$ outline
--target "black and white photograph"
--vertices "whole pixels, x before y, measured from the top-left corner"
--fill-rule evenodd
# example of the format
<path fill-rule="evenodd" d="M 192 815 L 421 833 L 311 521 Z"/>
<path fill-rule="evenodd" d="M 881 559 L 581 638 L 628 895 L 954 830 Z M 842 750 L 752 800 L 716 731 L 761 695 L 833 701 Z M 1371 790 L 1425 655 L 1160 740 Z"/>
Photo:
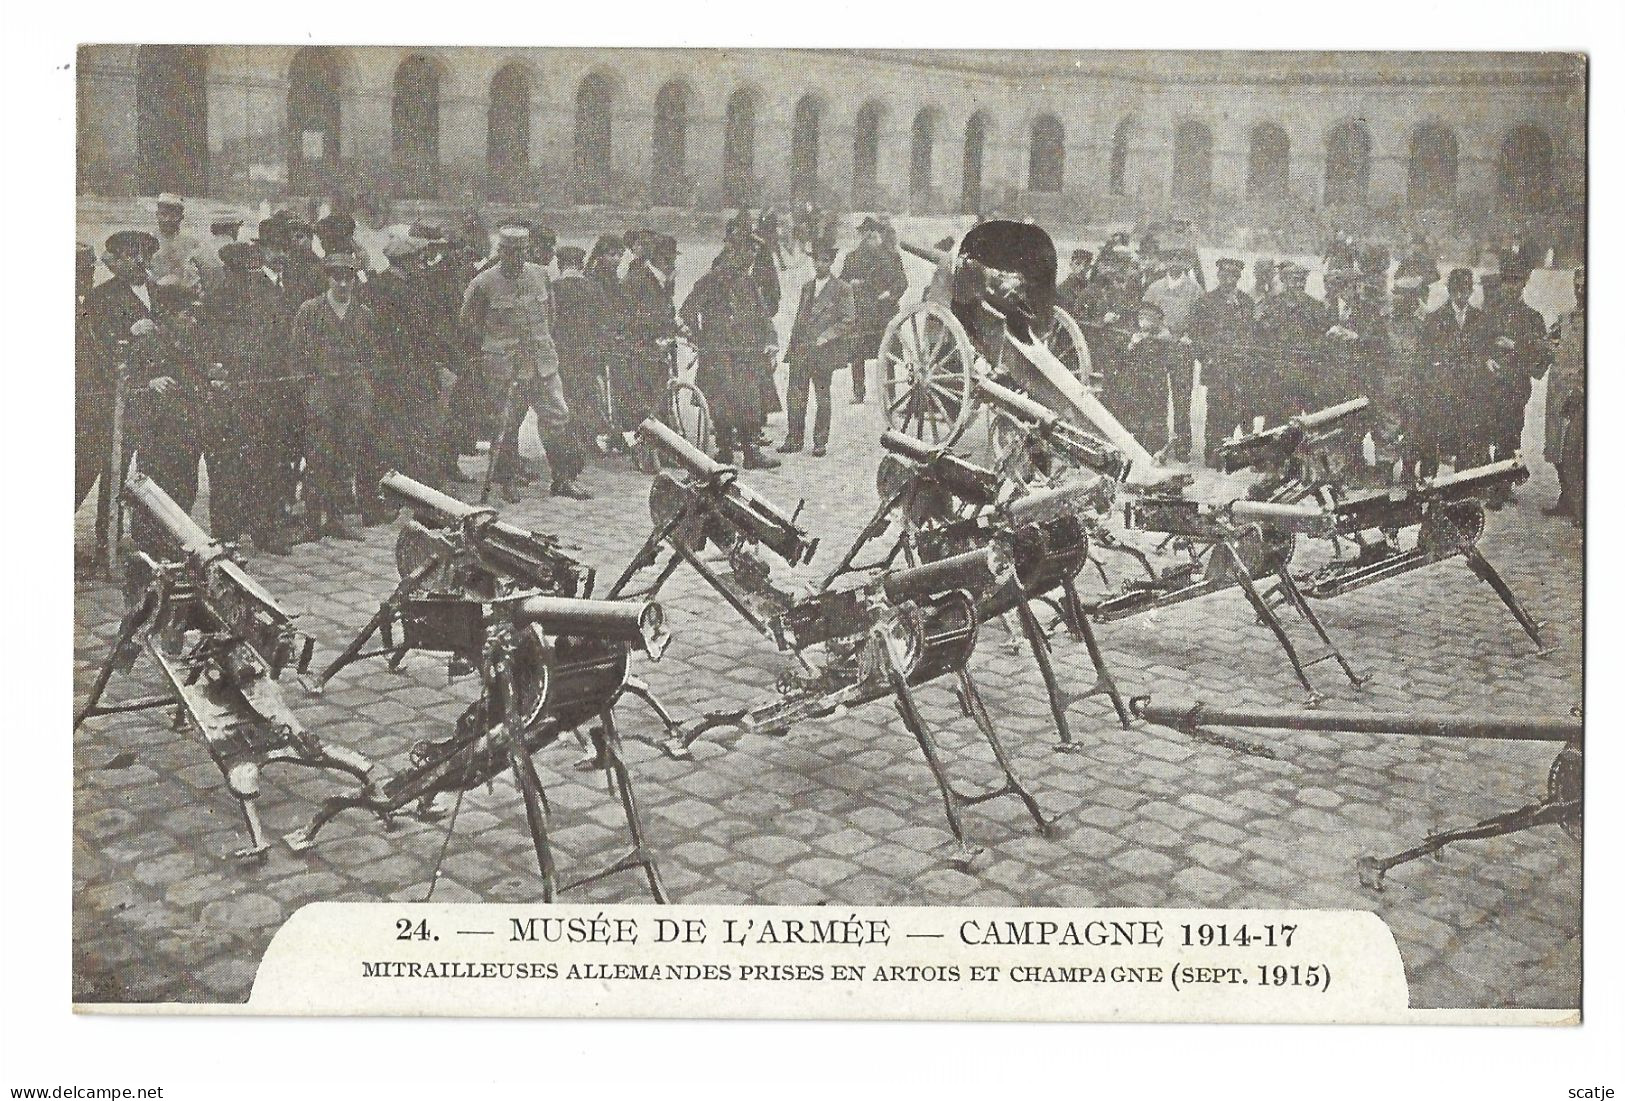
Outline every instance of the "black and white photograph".
<path fill-rule="evenodd" d="M 1395 1011 L 1453 1011 L 1453 1022 L 1579 1024 L 1582 1008 L 1589 57 L 1583 52 L 605 47 L 97 42 L 87 34 L 76 55 L 71 999 L 82 1011 L 245 1006 L 272 938 L 309 903 L 395 904 L 407 939 L 436 940 L 414 904 L 487 904 L 544 923 L 549 906 L 710 908 L 823 907 L 832 919 L 941 907 L 947 946 L 979 951 L 1093 914 L 1224 913 L 1162 920 L 1162 936 L 1252 951 L 1246 971 L 1191 981 L 1358 989 L 1359 980 L 1290 942 L 1293 924 L 1247 922 L 1245 911 L 1373 913 L 1392 937 L 1406 992 Z M 1088 969 L 1059 955 L 1014 982 L 1077 984 Z"/>

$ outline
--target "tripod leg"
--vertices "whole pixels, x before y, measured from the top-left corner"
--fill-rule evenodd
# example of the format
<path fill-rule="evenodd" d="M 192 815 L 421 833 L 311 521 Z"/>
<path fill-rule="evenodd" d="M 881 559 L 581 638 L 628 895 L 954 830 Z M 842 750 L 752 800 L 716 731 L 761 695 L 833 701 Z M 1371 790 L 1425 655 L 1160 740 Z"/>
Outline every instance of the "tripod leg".
<path fill-rule="evenodd" d="M 127 613 L 121 620 L 120 628 L 99 670 L 86 701 L 74 717 L 72 729 L 77 729 L 89 716 L 98 712 L 98 705 L 112 675 L 124 661 L 136 634 L 153 613 L 157 597 L 149 591 L 145 594 L 141 605 Z"/>
<path fill-rule="evenodd" d="M 645 875 L 653 898 L 656 902 L 666 904 L 669 900 L 652 854 L 648 850 L 638 808 L 632 788 L 630 776 L 620 752 L 619 735 L 614 725 L 612 710 L 606 709 L 602 714 L 600 734 L 602 743 L 601 750 L 614 785 L 618 789 L 633 845 L 632 850 L 619 862 L 620 866 L 641 868 Z"/>
<path fill-rule="evenodd" d="M 1344 672 L 1350 683 L 1357 687 L 1364 683 L 1364 678 L 1358 675 L 1332 640 L 1327 630 L 1283 565 L 1278 568 L 1275 591 L 1308 622 Z"/>
<path fill-rule="evenodd" d="M 1036 800 L 1016 776 L 1010 761 L 968 669 L 962 667 L 958 673 L 963 697 L 968 701 L 971 717 L 991 748 L 1006 781 L 1002 788 L 982 795 L 975 801 L 981 801 L 1003 794 L 1014 794 L 1020 799 L 1037 824 L 1040 832 L 1046 836 L 1050 834 L 1050 826 Z"/>
<path fill-rule="evenodd" d="M 549 903 L 555 900 L 558 887 L 556 869 L 549 842 L 549 813 L 538 774 L 524 740 L 524 732 L 514 714 L 512 705 L 516 692 L 511 666 L 504 662 L 493 678 L 488 668 L 485 680 L 488 696 L 496 687 L 503 712 L 503 737 L 507 754 L 524 802 L 527 820 L 543 881 L 543 901 Z"/>
<path fill-rule="evenodd" d="M 1131 714 L 1108 667 L 1088 615 L 1072 580 L 1063 583 L 1063 599 L 1068 618 L 1074 623 L 1083 641 L 1097 676 L 1096 686 L 1083 695 L 1105 694 L 1111 702 L 1123 728 L 1130 728 L 1132 721 Z"/>
<path fill-rule="evenodd" d="M 1054 671 L 1049 641 L 1043 632 L 1023 593 L 1016 609 L 1022 628 L 1046 689 L 1049 705 L 1060 741 L 1054 747 L 1057 751 L 1068 752 L 1077 748 L 1071 739 L 1069 724 L 1066 713 L 1068 700 L 1058 683 Z"/>
<path fill-rule="evenodd" d="M 960 816 L 957 793 L 953 789 L 939 756 L 935 740 L 921 714 L 904 677 L 892 669 L 890 679 L 897 709 L 904 722 L 919 744 L 941 793 L 950 830 L 960 850 L 958 863 L 969 864 L 980 850 L 971 847 L 967 844 Z"/>
<path fill-rule="evenodd" d="M 1508 584 L 1475 546 L 1468 546 L 1463 549 L 1463 555 L 1474 574 L 1491 587 L 1535 644 L 1539 653 L 1543 655 L 1550 652 L 1551 648 L 1541 637 L 1540 630 L 1543 625 L 1534 621 L 1523 608 Z"/>
<path fill-rule="evenodd" d="M 1287 656 L 1299 681 L 1309 696 L 1309 705 L 1314 706 L 1322 699 L 1309 679 L 1302 662 L 1282 623 L 1260 594 L 1238 554 L 1226 543 L 1215 544 L 1214 552 L 1227 554 L 1232 576 L 1258 617 L 1270 630 Z"/>

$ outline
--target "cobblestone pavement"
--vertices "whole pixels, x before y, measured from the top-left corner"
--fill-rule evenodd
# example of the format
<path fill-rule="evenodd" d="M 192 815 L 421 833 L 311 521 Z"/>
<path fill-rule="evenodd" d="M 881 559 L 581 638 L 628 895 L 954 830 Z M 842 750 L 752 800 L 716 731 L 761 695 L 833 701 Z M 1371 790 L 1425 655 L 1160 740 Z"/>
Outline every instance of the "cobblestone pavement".
<path fill-rule="evenodd" d="M 1355 859 L 1399 850 L 1430 833 L 1528 802 L 1544 788 L 1550 747 L 1348 735 L 1282 735 L 1278 761 L 1243 755 L 1152 726 L 1121 730 L 1099 698 L 1073 709 L 1080 754 L 1058 754 L 1037 671 L 995 625 L 985 630 L 972 667 L 1023 773 L 1057 829 L 1043 839 L 1012 799 L 969 811 L 968 830 L 987 849 L 968 872 L 954 869 L 940 800 L 913 740 L 884 701 L 771 738 L 728 733 L 696 744 L 693 761 L 675 761 L 634 740 L 626 748 L 655 848 L 672 897 L 682 902 L 1372 908 L 1389 922 L 1402 952 L 1416 1006 L 1573 1007 L 1579 998 L 1580 848 L 1553 827 L 1459 847 L 1395 870 L 1382 894 L 1360 886 Z M 308 900 L 421 900 L 443 843 L 443 826 L 404 819 L 387 833 L 363 813 L 344 815 L 302 856 L 279 846 L 260 864 L 235 863 L 240 818 L 203 746 L 156 713 L 92 720 L 75 734 L 75 996 L 82 1000 L 234 1001 L 246 998 L 260 954 L 279 924 Z M 1549 623 L 1555 651 L 1542 659 L 1489 591 L 1456 561 L 1321 606 L 1323 615 L 1368 684 L 1353 690 L 1326 664 L 1311 670 L 1335 707 L 1559 714 L 1580 698 L 1580 535 L 1538 513 L 1556 489 L 1544 467 L 1513 509 L 1493 515 L 1483 544 L 1527 604 Z M 1099 629 L 1111 664 L 1126 692 L 1272 706 L 1302 703 L 1287 670 L 1234 593 Z M 320 699 L 288 686 L 297 713 L 321 738 L 365 752 L 386 773 L 402 766 L 413 741 L 444 736 L 475 688 L 467 679 L 448 688 L 444 666 L 419 655 L 395 675 L 375 661 L 343 671 Z M 784 661 L 685 569 L 661 594 L 676 636 L 664 660 L 637 669 L 680 715 L 763 699 Z M 359 628 L 394 583 L 393 528 L 378 527 L 362 543 L 303 545 L 285 559 L 249 554 L 252 573 L 303 614 L 299 623 L 332 654 Z M 837 455 L 821 461 L 802 455 L 751 483 L 786 508 L 805 497 L 804 523 L 826 535 L 817 566 L 827 566 L 873 508 L 878 412 L 873 405 L 837 409 Z M 435 895 L 438 901 L 533 901 L 539 886 L 516 789 L 505 780 L 466 796 Z M 591 503 L 532 498 L 503 512 L 513 522 L 556 533 L 611 577 L 647 533 L 646 478 L 622 464 L 590 471 Z M 565 874 L 603 862 L 619 845 L 619 812 L 596 776 L 571 770 L 575 750 L 561 743 L 538 757 L 556 814 L 556 846 Z M 116 625 L 122 598 L 104 581 L 79 581 L 76 603 L 76 691 L 84 693 Z M 259 805 L 274 835 L 303 824 L 334 784 L 325 774 L 270 770 Z M 941 687 L 921 695 L 964 784 L 989 780 L 992 760 Z M 576 900 L 644 901 L 640 878 L 629 873 L 590 886 Z M 642 704 L 629 700 L 620 716 L 627 735 L 657 732 Z M 141 663 L 137 677 L 114 680 L 112 698 L 150 688 L 154 675 Z M 1061 643 L 1062 668 L 1086 674 L 1080 648 Z"/>

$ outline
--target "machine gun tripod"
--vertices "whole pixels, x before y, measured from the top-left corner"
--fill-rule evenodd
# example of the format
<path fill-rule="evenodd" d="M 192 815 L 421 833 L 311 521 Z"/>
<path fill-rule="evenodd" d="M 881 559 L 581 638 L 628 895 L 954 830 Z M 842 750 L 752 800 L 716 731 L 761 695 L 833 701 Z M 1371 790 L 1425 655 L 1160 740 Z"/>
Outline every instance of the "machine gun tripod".
<path fill-rule="evenodd" d="M 228 548 L 212 539 L 150 478 L 137 474 L 121 490 L 123 498 L 164 533 L 175 552 L 173 558 L 138 550 L 125 563 L 126 612 L 85 702 L 74 717 L 74 728 L 91 718 L 172 706 L 177 728 L 188 724 L 200 734 L 244 816 L 250 844 L 234 854 L 239 858 L 262 857 L 270 847 L 256 809 L 261 769 L 274 763 L 345 772 L 370 793 L 372 763 L 348 749 L 327 746 L 303 726 L 286 703 L 277 680 L 287 666 L 302 672 L 310 660 L 314 642 L 294 629 L 291 615 L 241 567 Z M 168 684 L 164 693 L 114 704 L 100 702 L 113 674 L 129 672 L 143 648 Z"/>
<path fill-rule="evenodd" d="M 1203 705 L 1156 703 L 1146 696 L 1133 700 L 1134 713 L 1148 721 L 1192 734 L 1212 726 L 1299 731 L 1365 733 L 1459 740 L 1500 740 L 1554 742 L 1562 745 L 1548 772 L 1545 796 L 1535 802 L 1467 826 L 1435 833 L 1418 845 L 1387 857 L 1362 857 L 1357 865 L 1363 885 L 1381 891 L 1388 870 L 1428 855 L 1436 856 L 1446 847 L 1460 842 L 1502 836 L 1553 823 L 1578 842 L 1583 831 L 1583 725 L 1577 714 L 1557 719 L 1510 718 L 1489 716 L 1267 711 L 1209 708 Z"/>
<path fill-rule="evenodd" d="M 669 749 L 673 756 L 686 756 L 692 743 L 709 730 L 730 725 L 769 735 L 785 733 L 800 721 L 833 715 L 889 696 L 922 753 L 938 787 L 961 865 L 970 863 L 979 851 L 967 842 L 962 813 L 969 808 L 1007 795 L 1018 799 L 1046 837 L 1051 827 L 1035 798 L 1017 776 L 969 669 L 980 623 L 975 592 L 992 591 L 1014 580 L 1014 567 L 1002 547 L 992 544 L 934 562 L 888 572 L 857 588 L 821 592 L 790 605 L 781 616 L 776 631 L 797 654 L 816 649 L 823 651 L 815 661 L 802 660 L 807 672 L 789 671 L 779 679 L 777 698 L 754 707 L 710 715 L 684 733 Z M 915 689 L 940 678 L 952 678 L 959 706 L 988 743 L 1003 782 L 970 794 L 957 788 L 948 773 L 938 741 L 919 704 Z"/>
<path fill-rule="evenodd" d="M 328 822 L 349 808 L 369 811 L 387 825 L 414 803 L 421 817 L 437 817 L 433 801 L 441 794 L 463 794 L 511 771 L 521 796 L 543 885 L 543 902 L 553 902 L 558 894 L 623 871 L 641 870 L 657 903 L 668 901 L 653 855 L 649 851 L 612 712 L 626 688 L 629 650 L 634 647 L 657 659 L 668 638 L 658 604 L 522 595 L 484 601 L 464 595 L 431 593 L 400 598 L 405 644 L 409 649 L 446 652 L 478 671 L 483 693 L 462 715 L 451 738 L 415 745 L 408 769 L 385 782 L 378 791 L 329 799 L 308 826 L 286 838 L 295 851 L 309 848 Z M 592 721 L 593 763 L 604 771 L 608 789 L 621 803 L 631 844 L 627 852 L 604 869 L 561 885 L 549 840 L 551 812 L 533 757 L 566 733 Z"/>

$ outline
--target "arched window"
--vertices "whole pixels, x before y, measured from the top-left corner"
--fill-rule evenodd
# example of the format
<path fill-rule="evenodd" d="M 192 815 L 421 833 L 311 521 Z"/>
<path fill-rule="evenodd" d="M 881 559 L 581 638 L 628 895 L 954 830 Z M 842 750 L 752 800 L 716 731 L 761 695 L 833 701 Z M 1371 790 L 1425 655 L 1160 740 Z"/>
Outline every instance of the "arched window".
<path fill-rule="evenodd" d="M 986 140 L 989 124 L 987 115 L 983 112 L 976 112 L 966 124 L 962 170 L 961 209 L 962 213 L 979 213 L 982 207 L 982 183 Z"/>
<path fill-rule="evenodd" d="M 1408 191 L 1409 205 L 1419 208 L 1447 206 L 1454 202 L 1456 195 L 1458 156 L 1457 139 L 1452 131 L 1437 125 L 1426 125 L 1417 129 L 1412 138 L 1409 168 Z"/>
<path fill-rule="evenodd" d="M 147 45 L 138 50 L 136 96 L 137 120 L 137 175 L 140 192 L 148 194 L 170 191 L 194 195 L 208 191 L 208 156 L 207 49 L 201 46 Z"/>
<path fill-rule="evenodd" d="M 686 172 L 687 135 L 690 96 L 688 87 L 680 81 L 671 81 L 661 88 L 656 99 L 653 133 L 651 193 L 657 203 L 664 205 L 685 205 L 689 200 Z"/>
<path fill-rule="evenodd" d="M 854 121 L 852 195 L 854 205 L 861 209 L 868 209 L 878 205 L 878 172 L 881 131 L 886 112 L 885 106 L 873 100 L 861 106 Z"/>
<path fill-rule="evenodd" d="M 1553 171 L 1553 144 L 1545 131 L 1536 126 L 1524 125 L 1511 129 L 1503 140 L 1498 157 L 1497 174 L 1501 202 L 1518 209 L 1539 210 L 1550 207 L 1555 194 Z"/>
<path fill-rule="evenodd" d="M 1123 195 L 1128 194 L 1128 164 L 1130 149 L 1136 130 L 1135 120 L 1130 116 L 1120 121 L 1114 132 L 1109 168 L 1109 189 L 1112 194 Z"/>
<path fill-rule="evenodd" d="M 1032 125 L 1029 156 L 1028 189 L 1035 192 L 1057 193 L 1064 189 L 1065 131 L 1059 120 L 1052 115 L 1046 114 L 1038 117 Z"/>
<path fill-rule="evenodd" d="M 729 203 L 735 205 L 747 205 L 755 202 L 755 149 L 758 96 L 752 89 L 742 88 L 732 93 L 727 103 L 723 158 L 724 187 Z"/>
<path fill-rule="evenodd" d="M 492 80 L 490 88 L 486 153 L 487 157 L 488 187 L 493 195 L 505 198 L 520 198 L 529 166 L 531 82 L 524 65 L 510 64 L 499 71 Z"/>
<path fill-rule="evenodd" d="M 1262 199 L 1275 199 L 1287 193 L 1290 182 L 1290 138 L 1283 128 L 1270 122 L 1256 126 L 1252 131 L 1249 146 L 1247 193 L 1249 198 Z"/>
<path fill-rule="evenodd" d="M 795 107 L 792 135 L 791 162 L 791 195 L 797 202 L 808 201 L 817 202 L 820 191 L 819 170 L 822 105 L 816 96 L 809 94 L 800 99 Z"/>
<path fill-rule="evenodd" d="M 287 105 L 288 142 L 287 153 L 289 187 L 295 194 L 311 194 L 335 190 L 341 135 L 341 93 L 344 69 L 341 54 L 331 47 L 307 46 L 298 51 L 290 65 Z"/>
<path fill-rule="evenodd" d="M 1185 120 L 1176 130 L 1170 193 L 1175 203 L 1202 203 L 1207 201 L 1211 194 L 1212 166 L 1212 135 L 1207 126 L 1194 120 Z"/>
<path fill-rule="evenodd" d="M 589 202 L 602 202 L 609 196 L 611 181 L 612 147 L 612 115 L 614 91 L 609 79 L 600 73 L 590 73 L 580 81 L 577 91 L 574 136 L 574 161 L 580 197 Z"/>
<path fill-rule="evenodd" d="M 1324 201 L 1326 205 L 1362 204 L 1367 196 L 1370 177 L 1371 139 L 1365 124 L 1351 121 L 1338 125 L 1327 135 L 1324 189 Z"/>
<path fill-rule="evenodd" d="M 912 207 L 920 205 L 927 201 L 933 186 L 934 143 L 938 120 L 938 113 L 927 107 L 916 114 L 911 130 L 909 189 Z"/>
<path fill-rule="evenodd" d="M 437 194 L 439 181 L 440 71 L 432 59 L 414 54 L 401 62 L 395 73 L 391 116 L 392 126 L 392 147 L 397 173 L 397 192 L 404 197 L 428 197 Z"/>

